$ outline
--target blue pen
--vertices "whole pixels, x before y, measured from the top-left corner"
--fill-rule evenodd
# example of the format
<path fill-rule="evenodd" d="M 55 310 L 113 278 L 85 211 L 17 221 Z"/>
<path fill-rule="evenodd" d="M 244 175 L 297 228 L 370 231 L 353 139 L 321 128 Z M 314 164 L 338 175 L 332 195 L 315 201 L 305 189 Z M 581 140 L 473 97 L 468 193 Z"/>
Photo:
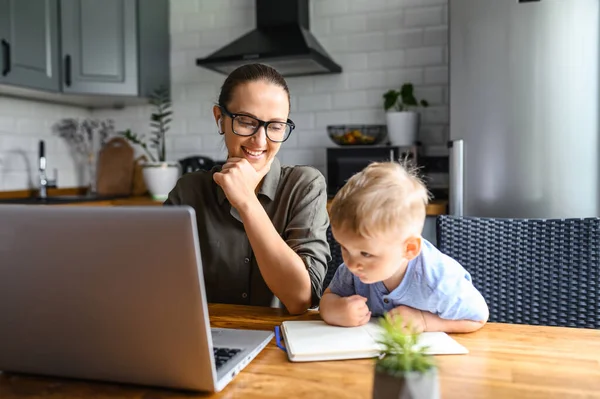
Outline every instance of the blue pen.
<path fill-rule="evenodd" d="M 276 343 L 277 347 L 278 347 L 285 352 L 287 352 L 286 348 L 282 345 L 282 342 L 280 332 L 280 328 L 279 326 L 275 326 L 275 333 Z"/>

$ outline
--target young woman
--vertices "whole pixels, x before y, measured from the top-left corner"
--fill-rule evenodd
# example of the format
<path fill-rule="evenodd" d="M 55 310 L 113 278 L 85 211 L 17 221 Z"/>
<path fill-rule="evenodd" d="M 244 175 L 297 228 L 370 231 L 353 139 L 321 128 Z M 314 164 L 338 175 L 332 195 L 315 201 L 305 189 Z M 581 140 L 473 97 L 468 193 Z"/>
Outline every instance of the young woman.
<path fill-rule="evenodd" d="M 208 302 L 271 306 L 275 295 L 292 314 L 302 313 L 310 307 L 318 305 L 330 252 L 326 237 L 329 220 L 326 208 L 327 195 L 324 177 L 317 169 L 305 166 L 282 166 L 276 156 L 282 144 L 290 135 L 296 126 L 288 118 L 290 110 L 289 90 L 283 77 L 273 68 L 260 64 L 248 64 L 240 67 L 231 73 L 223 84 L 218 102 L 212 109 L 219 133 L 223 135 L 228 153 L 227 162 L 221 167 L 215 167 L 210 172 L 200 171 L 182 176 L 166 201 L 165 205 L 190 205 L 196 212 Z"/>

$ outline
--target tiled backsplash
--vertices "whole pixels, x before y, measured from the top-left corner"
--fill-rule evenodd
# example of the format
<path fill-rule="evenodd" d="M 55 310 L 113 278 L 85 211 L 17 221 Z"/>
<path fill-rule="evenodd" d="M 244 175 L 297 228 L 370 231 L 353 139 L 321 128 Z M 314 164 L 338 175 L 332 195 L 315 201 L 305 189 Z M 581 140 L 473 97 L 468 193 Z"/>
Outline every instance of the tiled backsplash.
<path fill-rule="evenodd" d="M 53 178 L 54 168 L 57 172 L 59 186 L 64 187 L 82 186 L 86 184 L 83 170 L 76 163 L 64 141 L 52 134 L 52 125 L 61 118 L 69 117 L 76 118 L 85 118 L 91 115 L 91 111 L 78 107 L 66 106 L 34 101 L 0 97 L 0 190 L 4 191 L 21 190 L 38 186 L 38 143 L 42 138 L 46 144 L 47 167 L 49 178 Z"/>
<path fill-rule="evenodd" d="M 427 99 L 432 106 L 424 110 L 420 138 L 426 154 L 445 155 L 448 131 L 447 0 L 311 0 L 310 26 L 312 32 L 344 70 L 343 74 L 288 78 L 292 99 L 292 115 L 298 128 L 281 149 L 280 157 L 285 164 L 312 164 L 325 172 L 325 147 L 333 145 L 324 129 L 330 124 L 369 123 L 385 123 L 381 94 L 391 88 L 399 88 L 404 81 L 415 83 L 417 97 Z M 172 86 L 174 119 L 168 139 L 168 156 L 171 160 L 199 154 L 221 159 L 224 155 L 223 142 L 212 117 L 211 109 L 225 76 L 195 66 L 195 59 L 207 55 L 255 27 L 255 0 L 171 0 L 171 46 Z M 50 171 L 56 166 L 59 171 L 59 186 L 71 186 L 80 183 L 76 171 L 64 145 L 50 134 L 50 125 L 62 117 L 114 118 L 118 129 L 130 128 L 137 133 L 148 132 L 149 109 L 143 106 L 91 111 L 83 109 L 5 98 L 0 98 L 0 190 L 23 189 L 30 186 L 29 175 L 36 176 L 37 138 L 49 139 L 48 159 Z M 435 181 L 443 182 L 448 177 L 442 173 Z"/>

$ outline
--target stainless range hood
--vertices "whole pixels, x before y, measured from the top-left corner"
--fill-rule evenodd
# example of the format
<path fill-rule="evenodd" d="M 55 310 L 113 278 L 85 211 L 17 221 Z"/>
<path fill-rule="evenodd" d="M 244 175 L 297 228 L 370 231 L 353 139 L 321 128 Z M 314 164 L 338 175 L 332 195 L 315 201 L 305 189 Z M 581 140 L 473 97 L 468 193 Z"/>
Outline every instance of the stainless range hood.
<path fill-rule="evenodd" d="M 335 63 L 309 30 L 309 7 L 308 0 L 256 0 L 256 29 L 239 38 L 233 42 L 204 58 L 196 60 L 196 65 L 210 69 L 224 74 L 228 74 L 241 65 L 256 62 L 267 64 L 277 69 L 285 77 L 335 73 L 340 73 L 343 69 Z"/>

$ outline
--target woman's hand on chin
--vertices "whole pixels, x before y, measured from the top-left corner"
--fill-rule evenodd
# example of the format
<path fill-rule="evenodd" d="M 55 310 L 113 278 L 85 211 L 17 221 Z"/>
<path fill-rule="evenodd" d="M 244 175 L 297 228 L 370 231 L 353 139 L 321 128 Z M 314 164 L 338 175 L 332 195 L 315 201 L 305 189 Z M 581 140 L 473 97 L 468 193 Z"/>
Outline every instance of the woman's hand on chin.
<path fill-rule="evenodd" d="M 223 166 L 221 172 L 214 173 L 213 179 L 223 190 L 227 198 L 233 207 L 239 210 L 243 208 L 249 201 L 256 198 L 256 189 L 258 185 L 270 169 L 273 159 L 270 159 L 261 169 L 257 170 L 244 158 L 234 157 L 230 157 Z"/>

